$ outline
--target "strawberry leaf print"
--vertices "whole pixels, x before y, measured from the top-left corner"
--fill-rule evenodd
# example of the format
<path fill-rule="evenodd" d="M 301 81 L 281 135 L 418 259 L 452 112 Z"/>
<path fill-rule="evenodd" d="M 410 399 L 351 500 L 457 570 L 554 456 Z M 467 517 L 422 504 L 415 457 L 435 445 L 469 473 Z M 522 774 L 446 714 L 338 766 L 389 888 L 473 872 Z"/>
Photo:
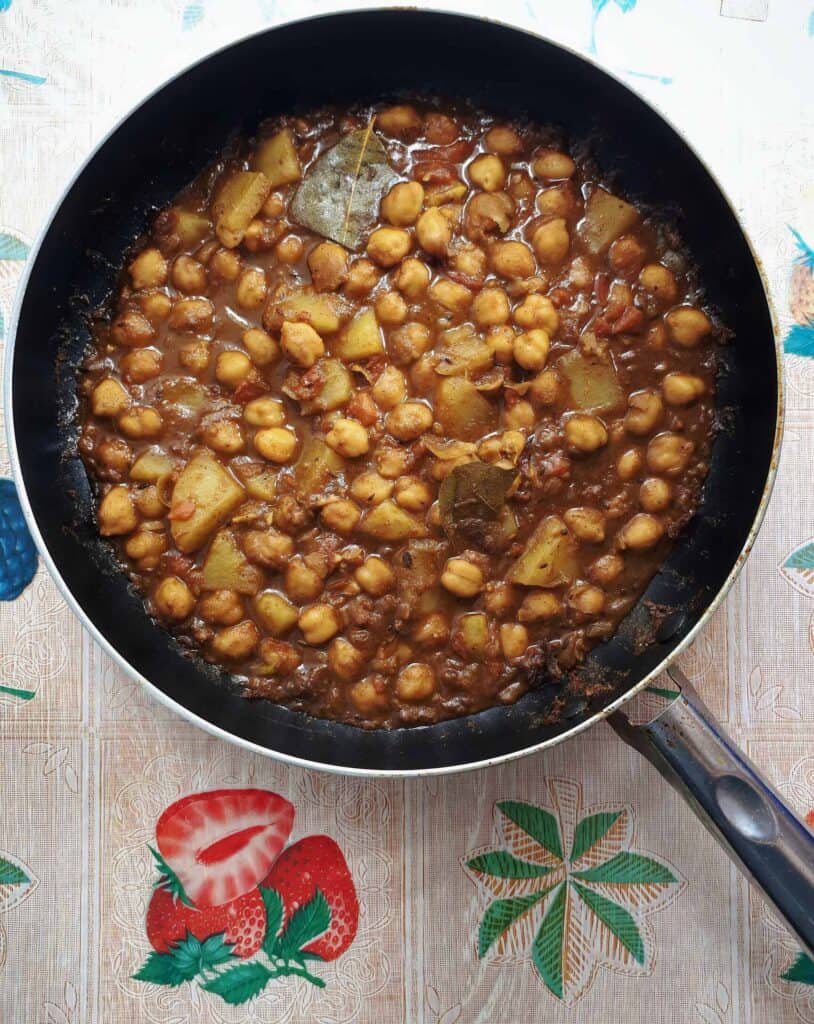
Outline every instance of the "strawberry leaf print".
<path fill-rule="evenodd" d="M 305 905 L 297 909 L 290 919 L 279 941 L 279 955 L 284 958 L 296 958 L 300 956 L 302 947 L 325 932 L 330 924 L 331 910 L 322 892 L 316 888 L 313 898 Z"/>
<path fill-rule="evenodd" d="M 277 953 L 278 935 L 283 920 L 284 910 L 282 898 L 275 890 L 260 886 L 260 891 L 265 905 L 267 918 L 266 931 L 263 943 L 263 950 L 269 958 Z"/>
<path fill-rule="evenodd" d="M 801 951 L 794 962 L 782 975 L 782 979 L 793 982 L 797 982 L 808 985 L 814 985 L 814 963 L 806 954 Z"/>
<path fill-rule="evenodd" d="M 158 851 L 151 846 L 148 847 L 157 865 L 160 876 L 154 887 L 159 888 L 166 888 L 175 898 L 180 900 L 186 906 L 193 907 L 193 903 L 188 897 L 180 880 Z"/>
<path fill-rule="evenodd" d="M 135 980 L 171 987 L 177 987 L 195 976 L 189 977 L 179 969 L 170 955 L 165 953 L 151 952 L 140 969 L 131 977 Z"/>
<path fill-rule="evenodd" d="M 202 985 L 203 990 L 220 996 L 227 1004 L 236 1005 L 246 1002 L 260 994 L 275 974 L 258 961 L 234 966 L 219 974 L 214 978 Z"/>
<path fill-rule="evenodd" d="M 230 945 L 224 942 L 223 934 L 210 936 L 202 942 L 188 932 L 185 939 L 173 945 L 167 953 L 151 952 L 138 972 L 133 975 L 134 979 L 175 987 L 185 982 L 193 980 L 200 975 L 224 964 L 234 958 Z"/>

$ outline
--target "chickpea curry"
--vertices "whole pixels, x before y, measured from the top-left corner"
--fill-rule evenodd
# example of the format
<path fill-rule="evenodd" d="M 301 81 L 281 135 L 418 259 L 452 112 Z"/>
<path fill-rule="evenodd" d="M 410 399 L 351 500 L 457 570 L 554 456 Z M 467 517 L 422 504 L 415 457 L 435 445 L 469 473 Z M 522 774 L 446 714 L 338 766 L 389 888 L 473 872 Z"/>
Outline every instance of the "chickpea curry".
<path fill-rule="evenodd" d="M 98 523 L 157 620 L 171 629 L 185 647 L 228 670 L 246 694 L 368 728 L 424 724 L 515 701 L 541 681 L 564 680 L 593 645 L 609 637 L 637 600 L 697 505 L 712 443 L 715 323 L 701 307 L 694 273 L 671 230 L 610 189 L 590 161 L 570 154 L 551 130 L 438 101 L 282 118 L 262 126 L 257 139 L 233 147 L 156 218 L 150 235 L 137 245 L 111 306 L 94 324 L 95 341 L 81 377 L 81 453 L 98 487 Z"/>

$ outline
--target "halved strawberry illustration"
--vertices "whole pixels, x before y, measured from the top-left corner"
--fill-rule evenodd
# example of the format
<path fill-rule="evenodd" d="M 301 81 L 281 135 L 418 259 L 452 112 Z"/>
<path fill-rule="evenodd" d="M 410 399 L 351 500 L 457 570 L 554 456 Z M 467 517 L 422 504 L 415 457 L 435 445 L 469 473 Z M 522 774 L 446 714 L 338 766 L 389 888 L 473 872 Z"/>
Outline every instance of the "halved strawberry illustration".
<path fill-rule="evenodd" d="M 274 864 L 262 884 L 277 891 L 283 900 L 284 910 L 284 923 L 288 922 L 297 909 L 312 900 L 317 887 L 322 892 L 331 910 L 330 926 L 323 934 L 304 947 L 304 951 L 316 954 L 326 960 L 336 959 L 353 941 L 358 927 L 359 905 L 354 883 L 343 853 L 334 840 L 324 834 L 307 837 L 291 845 Z"/>
<path fill-rule="evenodd" d="M 271 867 L 290 835 L 294 814 L 293 805 L 275 793 L 258 789 L 224 789 L 190 795 L 174 803 L 163 812 L 156 825 L 156 838 L 159 851 L 178 878 L 189 899 L 199 908 L 217 906 L 228 903 L 253 890 Z"/>
<path fill-rule="evenodd" d="M 186 906 L 164 887 L 154 891 L 147 910 L 146 923 L 147 936 L 153 948 L 160 952 L 168 952 L 172 945 L 184 939 L 188 931 L 200 940 L 223 933 L 224 942 L 233 945 L 232 953 L 241 958 L 250 957 L 260 949 L 265 933 L 267 916 L 264 901 L 258 889 L 254 888 L 239 898 L 219 906 L 202 909 Z"/>

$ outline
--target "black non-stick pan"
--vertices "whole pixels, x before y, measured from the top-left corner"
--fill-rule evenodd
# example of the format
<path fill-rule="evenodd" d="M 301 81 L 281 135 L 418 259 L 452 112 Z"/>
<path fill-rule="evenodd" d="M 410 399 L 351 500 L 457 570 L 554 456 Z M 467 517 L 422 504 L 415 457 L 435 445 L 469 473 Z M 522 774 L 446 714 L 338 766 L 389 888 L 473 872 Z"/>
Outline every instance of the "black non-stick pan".
<path fill-rule="evenodd" d="M 721 601 L 754 539 L 773 482 L 781 425 L 780 378 L 771 316 L 756 260 L 732 209 L 714 179 L 681 135 L 625 86 L 587 61 L 549 41 L 490 22 L 455 15 L 403 10 L 379 10 L 320 17 L 269 30 L 223 49 L 172 80 L 144 101 L 99 145 L 72 181 L 33 251 L 7 355 L 6 408 L 12 458 L 29 523 L 49 568 L 86 627 L 125 670 L 186 717 L 226 739 L 299 765 L 359 774 L 426 773 L 482 767 L 545 748 L 607 716 L 675 780 L 677 773 L 693 798 L 811 949 L 814 941 L 810 835 L 714 727 L 689 687 L 648 729 L 633 731 L 616 709 L 672 663 Z M 162 206 L 221 150 L 231 133 L 251 133 L 263 117 L 318 105 L 379 99 L 415 92 L 467 98 L 500 114 L 558 123 L 573 143 L 589 145 L 617 188 L 674 222 L 699 268 L 707 299 L 733 334 L 721 351 L 717 391 L 719 429 L 700 509 L 618 634 L 592 652 L 584 670 L 595 686 L 568 691 L 565 711 L 555 721 L 547 713 L 559 688 L 543 684 L 513 705 L 422 728 L 367 732 L 239 696 L 227 677 L 185 655 L 167 633 L 154 625 L 96 532 L 90 484 L 76 452 L 75 375 L 90 339 L 86 315 L 108 297 L 128 247 Z"/>

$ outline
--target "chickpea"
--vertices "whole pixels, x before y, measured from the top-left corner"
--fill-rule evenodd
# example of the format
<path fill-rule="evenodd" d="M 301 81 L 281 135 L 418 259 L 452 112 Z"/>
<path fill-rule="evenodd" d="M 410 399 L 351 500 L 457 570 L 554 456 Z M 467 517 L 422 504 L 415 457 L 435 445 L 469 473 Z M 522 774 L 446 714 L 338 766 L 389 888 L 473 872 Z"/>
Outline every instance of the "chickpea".
<path fill-rule="evenodd" d="M 298 262 L 302 257 L 304 250 L 304 243 L 302 239 L 294 234 L 288 234 L 276 243 L 274 250 L 275 255 L 278 261 L 285 264 L 293 264 Z"/>
<path fill-rule="evenodd" d="M 152 567 L 158 564 L 158 557 L 163 553 L 167 546 L 166 537 L 162 534 L 145 530 L 139 530 L 128 538 L 125 544 L 125 551 L 128 557 L 141 563 L 145 558 Z M 139 567 L 147 567 L 143 565 Z"/>
<path fill-rule="evenodd" d="M 399 448 L 381 446 L 377 449 L 374 455 L 378 470 L 382 476 L 388 479 L 397 479 L 406 471 L 410 458 L 409 452 Z"/>
<path fill-rule="evenodd" d="M 484 582 L 483 573 L 479 567 L 463 558 L 449 558 L 440 579 L 442 586 L 457 597 L 472 598 L 483 590 Z"/>
<path fill-rule="evenodd" d="M 313 569 L 306 565 L 298 555 L 290 561 L 285 571 L 284 583 L 285 591 L 293 602 L 300 603 L 313 600 L 322 593 L 324 586 L 323 578 Z"/>
<path fill-rule="evenodd" d="M 380 596 L 394 587 L 396 580 L 395 575 L 392 570 L 382 558 L 374 554 L 365 559 L 364 563 L 355 570 L 354 577 L 364 591 L 374 596 Z"/>
<path fill-rule="evenodd" d="M 432 353 L 426 353 L 417 360 L 410 369 L 410 382 L 413 390 L 420 394 L 427 394 L 432 392 L 437 382 L 437 376 L 436 372 L 437 362 L 436 356 Z"/>
<path fill-rule="evenodd" d="M 565 219 L 561 218 L 555 218 L 541 224 L 534 232 L 531 239 L 531 243 L 538 260 L 543 264 L 554 265 L 561 263 L 567 255 L 570 247 L 570 238 Z"/>
<path fill-rule="evenodd" d="M 131 533 L 138 525 L 138 518 L 130 492 L 125 485 L 117 485 L 110 488 L 105 495 L 100 503 L 97 515 L 101 536 L 117 536 Z"/>
<path fill-rule="evenodd" d="M 347 682 L 351 681 L 359 676 L 363 670 L 365 663 L 365 655 L 343 637 L 336 637 L 331 643 L 328 650 L 328 666 L 336 677 Z"/>
<path fill-rule="evenodd" d="M 431 285 L 429 293 L 433 300 L 452 313 L 462 314 L 467 311 L 473 300 L 473 296 L 470 289 L 447 278 L 441 278 Z"/>
<path fill-rule="evenodd" d="M 397 291 L 387 291 L 378 296 L 375 303 L 376 316 L 379 323 L 385 326 L 398 326 L 406 320 L 408 313 L 408 307 L 403 297 Z"/>
<path fill-rule="evenodd" d="M 361 258 L 355 260 L 350 266 L 344 288 L 345 292 L 350 296 L 360 298 L 369 294 L 378 282 L 380 275 L 378 268 L 369 260 Z"/>
<path fill-rule="evenodd" d="M 600 510 L 589 507 L 575 507 L 565 511 L 563 518 L 571 533 L 580 540 L 589 543 L 598 544 L 603 542 L 605 538 L 605 516 Z"/>
<path fill-rule="evenodd" d="M 395 366 L 386 366 L 372 386 L 373 399 L 381 409 L 386 410 L 393 408 L 406 396 L 406 382 L 403 374 Z"/>
<path fill-rule="evenodd" d="M 243 237 L 242 244 L 245 249 L 252 253 L 266 252 L 272 249 L 284 232 L 284 225 L 278 222 L 272 223 L 255 217 L 249 224 Z"/>
<path fill-rule="evenodd" d="M 381 203 L 381 214 L 390 224 L 401 227 L 405 227 L 414 224 L 421 211 L 424 200 L 424 190 L 421 184 L 417 182 L 397 183 L 384 198 Z"/>
<path fill-rule="evenodd" d="M 293 557 L 295 550 L 294 541 L 288 536 L 275 530 L 262 531 L 257 529 L 246 533 L 242 539 L 243 550 L 250 561 L 263 566 L 281 571 L 285 569 Z"/>
<path fill-rule="evenodd" d="M 471 182 L 477 187 L 482 189 L 486 192 L 493 192 L 502 190 L 506 182 L 506 172 L 502 161 L 499 156 L 492 154 L 484 154 L 477 157 L 469 164 L 468 173 Z"/>
<path fill-rule="evenodd" d="M 433 418 L 431 409 L 426 405 L 420 402 L 405 402 L 396 406 L 393 410 L 389 412 L 385 420 L 385 426 L 389 433 L 401 441 L 413 441 L 432 426 Z"/>
<path fill-rule="evenodd" d="M 158 436 L 163 431 L 163 421 L 160 415 L 154 408 L 146 406 L 135 406 L 120 415 L 117 421 L 120 430 L 128 437 L 135 439 L 144 439 Z"/>
<path fill-rule="evenodd" d="M 139 513 L 147 519 L 157 520 L 161 518 L 165 515 L 167 510 L 159 495 L 158 488 L 154 485 L 148 485 L 137 490 L 134 496 L 134 503 Z"/>
<path fill-rule="evenodd" d="M 251 373 L 252 367 L 251 361 L 245 353 L 234 350 L 227 350 L 220 353 L 217 357 L 215 367 L 215 377 L 218 382 L 230 388 L 236 388 Z"/>
<path fill-rule="evenodd" d="M 422 617 L 417 624 L 413 632 L 412 638 L 415 644 L 421 647 L 439 648 L 445 645 L 449 637 L 449 625 L 445 615 L 439 612 L 432 612 Z"/>
<path fill-rule="evenodd" d="M 433 496 L 429 486 L 419 478 L 414 476 L 407 476 L 398 480 L 395 485 L 395 501 L 401 507 L 413 512 L 425 512 L 433 502 Z"/>
<path fill-rule="evenodd" d="M 120 368 L 125 379 L 134 383 L 143 383 L 159 375 L 162 365 L 162 356 L 160 352 L 154 349 L 141 348 L 125 353 L 120 362 Z"/>
<path fill-rule="evenodd" d="M 514 430 L 509 430 L 499 435 L 488 437 L 481 441 L 477 450 L 478 458 L 485 462 L 494 463 L 505 463 L 516 464 L 525 446 L 526 438 L 522 432 Z"/>
<path fill-rule="evenodd" d="M 704 394 L 706 387 L 704 380 L 697 376 L 676 372 L 672 372 L 665 375 L 662 382 L 662 388 L 665 401 L 671 406 L 685 406 L 691 404 Z"/>
<path fill-rule="evenodd" d="M 202 294 L 206 292 L 208 281 L 207 268 L 192 256 L 181 254 L 174 260 L 172 268 L 172 282 L 175 288 L 186 294 Z"/>
<path fill-rule="evenodd" d="M 644 263 L 645 249 L 634 235 L 622 235 L 613 241 L 608 252 L 608 260 L 613 270 L 626 277 L 632 277 L 640 272 Z"/>
<path fill-rule="evenodd" d="M 514 360 L 525 369 L 533 371 L 543 370 L 547 360 L 550 346 L 550 340 L 547 332 L 540 328 L 534 328 L 519 335 L 514 341 Z"/>
<path fill-rule="evenodd" d="M 621 574 L 624 568 L 624 560 L 619 554 L 607 554 L 598 558 L 588 569 L 588 576 L 594 582 L 600 585 L 608 585 L 614 582 Z"/>
<path fill-rule="evenodd" d="M 111 437 L 102 441 L 97 450 L 98 456 L 104 466 L 119 473 L 123 473 L 128 469 L 133 457 L 133 452 L 129 445 L 121 438 Z"/>
<path fill-rule="evenodd" d="M 664 528 L 661 522 L 654 516 L 646 513 L 638 513 L 631 518 L 620 530 L 617 536 L 617 546 L 622 550 L 628 549 L 635 550 L 646 550 L 655 546 L 664 535 Z"/>
<path fill-rule="evenodd" d="M 569 192 L 561 187 L 552 187 L 542 191 L 537 195 L 536 206 L 540 214 L 546 217 L 565 218 L 571 214 L 573 209 L 573 201 Z"/>
<path fill-rule="evenodd" d="M 653 431 L 663 415 L 663 404 L 661 398 L 657 392 L 647 389 L 635 392 L 628 397 L 629 408 L 624 421 L 625 427 L 628 432 L 637 436 L 645 436 Z"/>
<path fill-rule="evenodd" d="M 674 433 L 664 432 L 655 436 L 650 442 L 647 449 L 646 460 L 649 469 L 652 473 L 670 476 L 677 476 L 685 469 L 694 450 L 693 442 Z"/>
<path fill-rule="evenodd" d="M 208 594 L 199 601 L 197 611 L 199 616 L 205 621 L 215 625 L 224 626 L 234 625 L 243 619 L 244 615 L 243 601 L 238 593 L 229 589 L 219 589 Z"/>
<path fill-rule="evenodd" d="M 282 401 L 266 396 L 254 399 L 247 403 L 244 408 L 243 417 L 248 424 L 255 427 L 279 427 L 283 425 L 286 419 L 284 407 Z"/>
<path fill-rule="evenodd" d="M 530 402 L 524 400 L 520 400 L 510 407 L 504 410 L 504 422 L 507 428 L 516 429 L 531 429 L 534 425 L 536 418 L 533 407 Z"/>
<path fill-rule="evenodd" d="M 602 589 L 592 584 L 582 583 L 574 586 L 570 589 L 567 598 L 568 606 L 580 617 L 591 618 L 599 615 L 603 611 L 605 602 L 605 595 Z"/>
<path fill-rule="evenodd" d="M 352 419 L 341 417 L 335 421 L 325 439 L 327 444 L 340 455 L 349 458 L 357 458 L 367 453 L 369 449 L 369 438 L 368 431 L 358 422 Z"/>
<path fill-rule="evenodd" d="M 248 619 L 235 625 L 221 629 L 211 642 L 210 646 L 212 651 L 218 659 L 225 659 L 237 661 L 246 659 L 255 651 L 260 642 L 260 635 L 255 623 Z"/>
<path fill-rule="evenodd" d="M 187 369 L 196 374 L 203 374 L 208 368 L 211 357 L 211 351 L 209 343 L 203 339 L 197 339 L 187 343 L 180 348 L 178 354 L 179 363 Z"/>
<path fill-rule="evenodd" d="M 400 262 L 409 252 L 412 246 L 412 237 L 404 228 L 382 227 L 373 231 L 368 240 L 367 251 L 369 257 L 377 264 L 383 267 L 390 267 Z"/>
<path fill-rule="evenodd" d="M 254 601 L 255 612 L 262 627 L 274 637 L 278 638 L 283 636 L 297 625 L 299 614 L 298 609 L 282 594 L 269 590 L 258 595 Z"/>
<path fill-rule="evenodd" d="M 224 249 L 218 249 L 211 258 L 208 265 L 210 274 L 215 280 L 234 281 L 238 278 L 241 268 L 241 262 L 239 254 L 232 250 Z"/>
<path fill-rule="evenodd" d="M 487 287 L 481 289 L 476 295 L 473 302 L 472 311 L 475 322 L 481 329 L 506 324 L 510 317 L 510 307 L 508 297 L 503 289 L 495 287 Z"/>
<path fill-rule="evenodd" d="M 594 416 L 586 414 L 573 414 L 568 417 L 564 426 L 565 439 L 569 448 L 574 451 L 586 453 L 594 452 L 605 445 L 608 440 L 608 432 L 601 420 Z"/>
<path fill-rule="evenodd" d="M 470 286 L 482 283 L 486 275 L 487 269 L 487 253 L 481 248 L 468 241 L 460 240 L 450 247 L 447 257 L 450 266 L 460 275 L 467 278 Z"/>
<path fill-rule="evenodd" d="M 617 461 L 616 470 L 619 479 L 625 482 L 635 479 L 642 470 L 644 462 L 641 452 L 637 449 L 630 449 L 620 455 Z"/>
<path fill-rule="evenodd" d="M 133 288 L 137 290 L 147 288 L 161 287 L 167 283 L 168 269 L 167 262 L 158 248 L 151 247 L 143 250 L 131 263 L 128 268 Z"/>
<path fill-rule="evenodd" d="M 148 319 L 141 313 L 131 309 L 117 317 L 112 323 L 110 332 L 111 340 L 117 345 L 134 347 L 146 345 L 155 337 L 155 329 Z"/>
<path fill-rule="evenodd" d="M 376 115 L 375 123 L 378 128 L 387 135 L 398 137 L 409 137 L 416 136 L 422 129 L 422 120 L 420 115 L 413 105 L 402 104 L 392 106 L 383 110 Z"/>
<path fill-rule="evenodd" d="M 672 501 L 672 487 L 668 482 L 658 477 L 650 477 L 643 481 L 639 489 L 639 503 L 646 513 L 654 513 L 666 511 Z"/>
<path fill-rule="evenodd" d="M 430 665 L 419 663 L 413 663 L 402 669 L 397 678 L 396 685 L 396 696 L 403 701 L 422 701 L 428 699 L 435 690 L 435 675 Z"/>
<path fill-rule="evenodd" d="M 416 224 L 416 236 L 418 243 L 425 252 L 437 257 L 443 257 L 446 253 L 452 239 L 453 228 L 440 209 L 430 208 L 420 215 Z"/>
<path fill-rule="evenodd" d="M 349 253 L 343 246 L 331 241 L 323 241 L 314 247 L 309 254 L 307 261 L 313 284 L 317 291 L 335 291 L 347 280 Z"/>
<path fill-rule="evenodd" d="M 424 124 L 424 134 L 427 141 L 433 145 L 448 145 L 457 140 L 459 133 L 458 125 L 451 117 L 431 110 L 425 115 Z"/>
<path fill-rule="evenodd" d="M 388 707 L 388 699 L 386 685 L 381 676 L 371 676 L 354 684 L 348 691 L 348 696 L 360 714 L 369 715 L 377 711 L 382 711 Z"/>
<path fill-rule="evenodd" d="M 166 319 L 170 314 L 172 307 L 172 300 L 168 295 L 160 291 L 142 293 L 139 297 L 139 304 L 143 313 L 154 326 Z"/>
<path fill-rule="evenodd" d="M 513 311 L 513 319 L 516 324 L 523 329 L 542 328 L 548 332 L 549 336 L 553 336 L 559 327 L 559 315 L 551 300 L 547 297 L 537 294 L 529 294 Z"/>
<path fill-rule="evenodd" d="M 298 438 L 293 429 L 286 427 L 272 427 L 258 430 L 253 439 L 254 447 L 261 456 L 267 460 L 279 464 L 287 464 L 292 461 L 298 445 Z"/>
<path fill-rule="evenodd" d="M 394 286 L 410 300 L 415 301 L 427 290 L 430 280 L 430 273 L 426 265 L 416 258 L 408 258 L 402 262 L 394 277 Z"/>
<path fill-rule="evenodd" d="M 285 202 L 281 195 L 272 192 L 268 197 L 261 208 L 262 215 L 267 218 L 279 218 L 285 211 Z"/>
<path fill-rule="evenodd" d="M 169 576 L 161 580 L 153 595 L 153 600 L 159 614 L 163 617 L 179 621 L 188 617 L 195 605 L 195 598 L 187 584 L 177 576 Z"/>
<path fill-rule="evenodd" d="M 409 322 L 391 333 L 388 339 L 388 349 L 391 359 L 397 363 L 404 364 L 416 360 L 432 346 L 432 337 L 429 329 L 426 325 L 419 322 Z"/>
<path fill-rule="evenodd" d="M 685 348 L 691 348 L 696 346 L 712 331 L 712 324 L 706 315 L 699 309 L 687 306 L 680 306 L 666 315 L 665 320 L 670 340 L 679 346 Z"/>
<path fill-rule="evenodd" d="M 173 330 L 196 333 L 206 333 L 212 326 L 215 311 L 213 303 L 208 298 L 187 298 L 176 301 L 169 319 L 169 325 Z"/>
<path fill-rule="evenodd" d="M 489 259 L 492 270 L 499 276 L 509 279 L 527 278 L 533 275 L 536 269 L 534 257 L 531 250 L 525 243 L 518 241 L 495 241 L 489 251 Z"/>
<path fill-rule="evenodd" d="M 652 263 L 644 266 L 638 276 L 639 285 L 647 292 L 652 295 L 661 303 L 668 305 L 675 303 L 678 293 L 677 283 L 671 271 L 660 263 Z"/>
<path fill-rule="evenodd" d="M 522 151 L 523 143 L 519 134 L 512 127 L 505 125 L 495 125 L 484 135 L 484 144 L 486 149 L 501 156 L 511 157 L 516 156 Z"/>
<path fill-rule="evenodd" d="M 558 595 L 550 591 L 544 590 L 536 590 L 529 593 L 524 597 L 517 614 L 517 618 L 521 623 L 541 621 L 547 621 L 562 615 L 562 602 Z"/>
<path fill-rule="evenodd" d="M 556 403 L 559 397 L 560 387 L 560 380 L 556 372 L 552 369 L 546 369 L 541 372 L 532 380 L 529 395 L 537 405 L 547 406 Z"/>
<path fill-rule="evenodd" d="M 351 485 L 351 493 L 356 499 L 370 505 L 376 505 L 387 499 L 393 494 L 394 484 L 374 471 L 368 471 L 357 476 Z"/>
<path fill-rule="evenodd" d="M 264 271 L 256 267 L 248 267 L 241 274 L 236 286 L 236 301 L 238 306 L 246 310 L 257 309 L 265 303 L 268 291 L 268 287 Z"/>
<path fill-rule="evenodd" d="M 333 606 L 322 603 L 312 605 L 302 610 L 298 619 L 298 625 L 303 635 L 304 642 L 312 646 L 324 644 L 338 633 L 342 625 L 339 614 Z"/>
<path fill-rule="evenodd" d="M 515 332 L 512 327 L 506 324 L 498 324 L 490 329 L 485 340 L 492 352 L 495 362 L 502 365 L 508 365 L 513 359 Z"/>
<path fill-rule="evenodd" d="M 323 506 L 320 512 L 321 519 L 327 528 L 342 535 L 349 535 L 353 533 L 359 521 L 361 514 L 354 502 L 346 499 L 336 499 Z"/>
<path fill-rule="evenodd" d="M 522 656 L 528 648 L 529 638 L 527 628 L 520 624 L 502 623 L 499 632 L 501 649 L 504 657 L 510 660 L 514 660 Z"/>
<path fill-rule="evenodd" d="M 269 637 L 261 641 L 260 648 L 260 656 L 268 672 L 277 675 L 285 675 L 295 672 L 301 661 L 299 650 L 291 644 Z"/>
<path fill-rule="evenodd" d="M 306 323 L 285 321 L 282 325 L 281 336 L 281 344 L 283 351 L 291 361 L 304 368 L 311 368 L 325 353 L 325 348 L 322 338 L 311 325 Z"/>
<path fill-rule="evenodd" d="M 116 417 L 129 407 L 131 399 L 128 393 L 118 380 L 111 378 L 105 378 L 98 383 L 92 392 L 91 401 L 91 406 L 93 414 L 100 417 Z"/>
<path fill-rule="evenodd" d="M 234 455 L 244 450 L 245 446 L 245 440 L 239 423 L 231 419 L 224 419 L 207 424 L 201 428 L 201 437 L 204 443 L 212 449 L 223 454 Z"/>
<path fill-rule="evenodd" d="M 576 164 L 567 154 L 551 149 L 544 149 L 539 152 L 533 162 L 532 168 L 535 176 L 547 179 L 567 179 L 572 177 L 576 170 Z"/>

